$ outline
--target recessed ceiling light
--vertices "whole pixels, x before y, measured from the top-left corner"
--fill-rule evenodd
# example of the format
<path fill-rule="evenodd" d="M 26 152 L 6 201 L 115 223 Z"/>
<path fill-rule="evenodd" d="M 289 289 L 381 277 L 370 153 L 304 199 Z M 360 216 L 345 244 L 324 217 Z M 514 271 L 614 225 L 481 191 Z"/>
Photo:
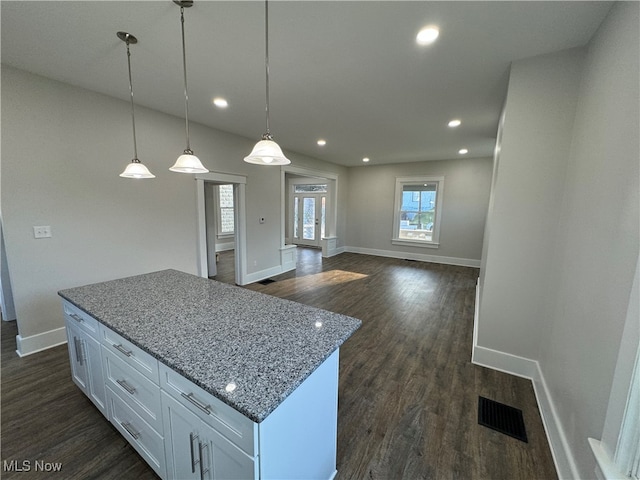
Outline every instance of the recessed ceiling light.
<path fill-rule="evenodd" d="M 370 161 L 370 158 L 366 157 L 365 157 L 361 160 L 366 163 Z"/>
<path fill-rule="evenodd" d="M 416 42 L 420 45 L 428 45 L 432 43 L 437 39 L 439 35 L 439 31 L 437 27 L 433 26 L 428 26 L 419 31 L 416 37 Z"/>
<path fill-rule="evenodd" d="M 218 107 L 220 108 L 224 108 L 228 107 L 228 103 L 227 100 L 221 97 L 217 97 L 213 99 L 213 104 Z"/>
<path fill-rule="evenodd" d="M 454 120 L 449 121 L 448 126 L 453 128 L 457 127 L 461 124 L 461 120 L 457 119 L 452 119 Z"/>
<path fill-rule="evenodd" d="M 325 141 L 327 140 L 322 139 L 318 139 L 316 143 L 317 143 L 317 145 L 321 146 L 325 146 L 327 142 Z"/>
<path fill-rule="evenodd" d="M 463 148 L 458 151 L 459 154 L 463 155 L 468 153 L 468 149 L 464 148 Z"/>

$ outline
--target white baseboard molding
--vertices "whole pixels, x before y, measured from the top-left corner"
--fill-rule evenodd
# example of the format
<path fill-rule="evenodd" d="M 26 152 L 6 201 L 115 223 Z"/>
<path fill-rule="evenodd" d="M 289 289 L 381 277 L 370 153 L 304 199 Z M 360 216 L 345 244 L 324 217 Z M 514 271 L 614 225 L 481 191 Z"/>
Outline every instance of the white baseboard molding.
<path fill-rule="evenodd" d="M 27 337 L 19 335 L 16 336 L 16 344 L 17 348 L 16 353 L 21 357 L 33 354 L 59 345 L 67 343 L 66 329 L 63 327 Z"/>
<path fill-rule="evenodd" d="M 286 267 L 282 265 L 275 266 L 267 269 L 251 273 L 246 274 L 243 285 L 258 282 L 266 279 L 295 269 L 296 267 L 294 262 L 293 266 Z"/>
<path fill-rule="evenodd" d="M 384 257 L 406 259 L 420 261 L 450 265 L 471 267 L 480 268 L 480 260 L 441 256 L 437 255 L 420 254 L 397 251 L 394 251 L 347 246 L 342 248 L 347 252 L 365 254 Z"/>
<path fill-rule="evenodd" d="M 216 244 L 215 247 L 215 251 L 218 252 L 233 250 L 235 249 L 235 243 L 233 242 L 227 242 L 229 243 L 224 243 Z"/>

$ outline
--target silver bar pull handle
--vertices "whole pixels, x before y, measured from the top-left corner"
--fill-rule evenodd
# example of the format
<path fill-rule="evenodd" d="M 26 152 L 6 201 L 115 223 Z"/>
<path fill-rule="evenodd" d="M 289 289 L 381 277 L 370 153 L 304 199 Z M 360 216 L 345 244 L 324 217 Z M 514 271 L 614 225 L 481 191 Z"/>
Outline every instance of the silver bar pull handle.
<path fill-rule="evenodd" d="M 69 316 L 78 322 L 81 323 L 85 320 L 84 319 L 78 315 L 74 313 L 70 313 Z"/>
<path fill-rule="evenodd" d="M 211 415 L 211 409 L 210 405 L 206 405 L 197 400 L 194 396 L 193 393 L 186 394 L 183 392 L 181 392 L 181 396 L 208 415 Z"/>
<path fill-rule="evenodd" d="M 133 352 L 129 350 L 127 350 L 121 345 L 123 344 L 113 344 L 113 347 L 117 350 L 124 354 L 124 355 L 128 357 L 132 356 Z"/>
<path fill-rule="evenodd" d="M 120 422 L 121 426 L 136 440 L 140 437 L 140 433 L 133 430 L 132 426 L 127 422 Z"/>
<path fill-rule="evenodd" d="M 74 336 L 74 342 L 76 357 L 77 362 L 81 365 L 83 365 L 82 353 L 81 348 L 81 342 L 78 338 Z"/>
<path fill-rule="evenodd" d="M 133 395 L 136 391 L 136 389 L 128 384 L 125 379 L 119 380 L 121 379 L 115 381 L 130 394 L 132 394 Z"/>
<path fill-rule="evenodd" d="M 203 445 L 200 441 L 198 444 L 199 448 L 200 466 L 200 474 L 201 480 L 204 480 L 204 474 L 210 472 L 208 468 L 204 469 L 204 462 L 203 449 L 208 448 L 208 444 L 206 443 Z"/>
<path fill-rule="evenodd" d="M 192 473 L 195 473 L 195 467 L 198 462 L 200 461 L 196 461 L 195 456 L 195 452 L 193 447 L 195 438 L 196 439 L 198 439 L 198 435 L 194 435 L 191 431 L 189 435 L 190 439 L 190 449 L 191 459 Z"/>

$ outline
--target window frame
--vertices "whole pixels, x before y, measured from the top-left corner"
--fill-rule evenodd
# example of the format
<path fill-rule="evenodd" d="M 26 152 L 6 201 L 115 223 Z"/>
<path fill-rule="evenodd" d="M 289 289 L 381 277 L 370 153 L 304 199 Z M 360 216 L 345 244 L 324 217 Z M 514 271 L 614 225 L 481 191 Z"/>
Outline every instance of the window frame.
<path fill-rule="evenodd" d="M 395 194 L 394 213 L 393 230 L 391 243 L 395 245 L 413 246 L 429 248 L 439 248 L 440 243 L 439 240 L 440 236 L 444 193 L 444 176 L 415 175 L 417 176 L 396 177 L 395 184 Z M 436 200 L 434 216 L 434 223 L 431 240 L 412 240 L 399 238 L 403 187 L 406 185 L 416 184 L 417 183 L 436 183 Z"/>
<path fill-rule="evenodd" d="M 222 210 L 231 210 L 232 214 L 235 220 L 235 194 L 234 191 L 233 184 L 221 184 L 219 185 L 215 185 L 215 190 L 217 210 L 216 221 L 216 234 L 217 238 L 221 239 L 228 238 L 233 238 L 235 234 L 235 221 L 234 222 L 234 230 L 230 232 L 223 232 Z M 232 193 L 232 197 L 233 207 L 222 207 L 221 190 L 222 186 L 230 186 Z"/>

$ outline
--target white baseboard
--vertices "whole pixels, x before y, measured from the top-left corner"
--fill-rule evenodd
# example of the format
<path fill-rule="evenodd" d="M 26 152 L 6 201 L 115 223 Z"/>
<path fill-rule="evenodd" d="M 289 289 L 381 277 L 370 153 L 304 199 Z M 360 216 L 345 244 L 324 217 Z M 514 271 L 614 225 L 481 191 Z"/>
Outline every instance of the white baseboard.
<path fill-rule="evenodd" d="M 260 281 L 286 272 L 295 269 L 295 263 L 292 267 L 286 268 L 282 265 L 278 265 L 267 269 L 251 273 L 249 273 L 245 276 L 243 285 Z"/>
<path fill-rule="evenodd" d="M 218 252 L 233 250 L 235 249 L 235 243 L 233 242 L 227 242 L 229 243 L 224 243 L 216 244 L 215 247 L 215 251 Z"/>
<path fill-rule="evenodd" d="M 533 385 L 537 403 L 545 430 L 558 476 L 561 479 L 575 479 L 580 477 L 573 455 L 546 382 L 538 361 L 483 347 L 477 344 L 477 330 L 479 319 L 479 291 L 480 287 L 479 282 L 476 288 L 476 303 L 475 307 L 472 358 L 473 364 L 489 368 L 531 380 Z"/>
<path fill-rule="evenodd" d="M 420 254 L 396 251 L 385 250 L 346 246 L 343 250 L 347 252 L 365 254 L 384 257 L 405 259 L 451 265 L 462 266 L 480 268 L 480 260 L 454 257 L 449 257 L 436 255 Z"/>
<path fill-rule="evenodd" d="M 62 344 L 67 343 L 66 329 L 63 327 L 27 337 L 19 335 L 16 336 L 17 354 L 22 357 L 42 351 Z"/>

